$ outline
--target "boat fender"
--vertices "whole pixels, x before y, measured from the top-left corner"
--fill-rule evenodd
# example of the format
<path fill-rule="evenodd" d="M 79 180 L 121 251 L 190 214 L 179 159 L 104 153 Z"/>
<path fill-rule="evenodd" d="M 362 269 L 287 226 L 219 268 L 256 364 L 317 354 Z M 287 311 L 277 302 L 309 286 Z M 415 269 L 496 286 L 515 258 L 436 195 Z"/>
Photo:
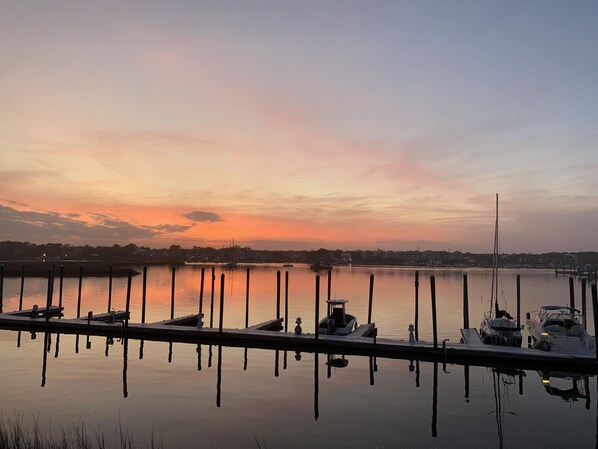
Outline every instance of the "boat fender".
<path fill-rule="evenodd" d="M 551 346 L 549 342 L 545 340 L 541 340 L 543 341 L 538 342 L 537 348 L 543 351 L 550 351 L 551 347 Z"/>
<path fill-rule="evenodd" d="M 526 315 L 526 319 L 529 320 L 531 319 L 531 315 L 530 312 L 527 312 Z"/>

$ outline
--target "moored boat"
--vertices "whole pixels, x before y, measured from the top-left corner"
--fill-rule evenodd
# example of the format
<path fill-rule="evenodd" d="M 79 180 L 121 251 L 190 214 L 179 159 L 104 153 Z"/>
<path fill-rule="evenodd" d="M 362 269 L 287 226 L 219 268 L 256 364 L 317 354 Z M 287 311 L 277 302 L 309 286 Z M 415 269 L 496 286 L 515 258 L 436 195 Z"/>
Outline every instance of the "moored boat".
<path fill-rule="evenodd" d="M 330 314 L 321 320 L 319 321 L 318 332 L 322 334 L 333 335 L 349 335 L 357 326 L 357 320 L 353 315 L 347 314 L 345 306 L 348 301 L 344 299 L 333 299 L 325 301 L 329 304 Z"/>
<path fill-rule="evenodd" d="M 522 339 L 521 329 L 510 314 L 505 310 L 501 310 L 498 305 L 499 294 L 498 293 L 499 276 L 498 261 L 498 194 L 496 194 L 496 214 L 492 279 L 492 283 L 490 299 L 490 311 L 486 313 L 480 326 L 480 336 L 484 344 L 517 347 L 521 347 Z"/>
<path fill-rule="evenodd" d="M 595 338 L 588 334 L 583 324 L 583 317 L 579 310 L 566 306 L 550 305 L 540 307 L 539 311 L 528 313 L 528 318 L 526 323 L 526 327 L 532 339 L 532 346 L 544 351 L 562 351 L 574 353 L 595 353 Z"/>
<path fill-rule="evenodd" d="M 328 262 L 316 262 L 318 263 L 311 264 L 310 267 L 313 271 L 329 271 L 333 269 L 333 266 Z"/>

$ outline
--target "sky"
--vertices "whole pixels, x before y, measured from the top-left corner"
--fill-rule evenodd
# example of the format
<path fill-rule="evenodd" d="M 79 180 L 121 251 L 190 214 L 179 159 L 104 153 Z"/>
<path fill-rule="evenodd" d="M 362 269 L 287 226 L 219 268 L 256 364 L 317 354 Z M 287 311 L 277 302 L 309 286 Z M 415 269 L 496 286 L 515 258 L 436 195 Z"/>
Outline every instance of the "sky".
<path fill-rule="evenodd" d="M 233 244 L 260 249 L 337 249 L 436 250 L 493 252 L 495 196 L 498 192 L 501 252 L 598 251 L 598 1 L 466 1 L 284 1 L 4 1 L 0 3 L 0 240 L 102 245 L 135 243 L 160 248 L 168 245 L 225 247 Z"/>

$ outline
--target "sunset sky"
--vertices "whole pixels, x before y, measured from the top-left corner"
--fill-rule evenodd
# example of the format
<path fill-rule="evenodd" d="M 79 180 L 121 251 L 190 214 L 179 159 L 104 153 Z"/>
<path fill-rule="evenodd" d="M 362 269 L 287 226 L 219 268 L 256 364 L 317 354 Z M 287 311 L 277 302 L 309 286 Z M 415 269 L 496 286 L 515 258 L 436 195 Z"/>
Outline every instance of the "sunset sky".
<path fill-rule="evenodd" d="M 500 194 L 501 251 L 530 252 L 598 250 L 598 2 L 592 1 L 253 1 L 4 1 L 0 5 L 0 240 L 105 245 L 133 243 L 158 247 L 172 244 L 223 247 L 233 243 L 260 249 L 435 249 L 492 252 L 495 192 Z"/>

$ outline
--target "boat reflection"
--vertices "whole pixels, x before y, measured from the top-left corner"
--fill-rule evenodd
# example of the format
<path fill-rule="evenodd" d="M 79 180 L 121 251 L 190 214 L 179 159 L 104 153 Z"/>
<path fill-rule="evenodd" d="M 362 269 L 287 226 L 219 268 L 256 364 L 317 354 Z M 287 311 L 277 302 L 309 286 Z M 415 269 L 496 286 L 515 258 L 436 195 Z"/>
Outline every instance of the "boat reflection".
<path fill-rule="evenodd" d="M 545 372 L 538 372 L 545 390 L 549 395 L 559 397 L 564 401 L 568 403 L 573 403 L 581 400 L 585 400 L 585 409 L 590 410 L 591 398 L 589 388 L 589 376 L 574 373 L 552 372 Z M 565 385 L 569 386 L 566 389 Z"/>
<path fill-rule="evenodd" d="M 514 379 L 516 374 L 512 372 L 504 372 L 497 369 L 492 369 L 493 384 L 495 408 L 493 411 L 489 412 L 489 414 L 494 414 L 496 422 L 498 439 L 500 449 L 504 448 L 504 429 L 503 425 L 504 421 L 504 415 L 507 414 L 516 415 L 516 413 L 508 410 L 503 410 L 503 399 L 508 398 L 509 394 L 509 387 L 515 383 Z"/>

